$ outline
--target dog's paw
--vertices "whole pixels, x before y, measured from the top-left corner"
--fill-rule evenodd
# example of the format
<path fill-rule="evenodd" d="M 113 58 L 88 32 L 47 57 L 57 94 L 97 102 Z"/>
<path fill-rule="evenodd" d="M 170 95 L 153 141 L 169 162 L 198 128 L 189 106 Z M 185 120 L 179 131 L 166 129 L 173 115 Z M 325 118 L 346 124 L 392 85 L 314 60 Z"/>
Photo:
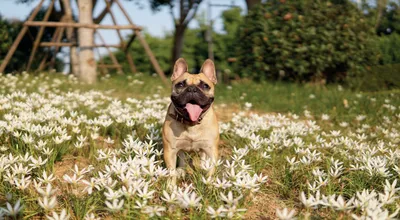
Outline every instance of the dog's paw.
<path fill-rule="evenodd" d="M 175 186 L 176 188 L 177 178 L 176 176 L 172 176 L 168 178 L 167 183 L 167 187 L 169 190 L 173 190 L 174 188 Z"/>
<path fill-rule="evenodd" d="M 184 168 L 178 168 L 176 171 L 177 177 L 180 178 L 184 178 L 186 174 L 186 172 Z"/>

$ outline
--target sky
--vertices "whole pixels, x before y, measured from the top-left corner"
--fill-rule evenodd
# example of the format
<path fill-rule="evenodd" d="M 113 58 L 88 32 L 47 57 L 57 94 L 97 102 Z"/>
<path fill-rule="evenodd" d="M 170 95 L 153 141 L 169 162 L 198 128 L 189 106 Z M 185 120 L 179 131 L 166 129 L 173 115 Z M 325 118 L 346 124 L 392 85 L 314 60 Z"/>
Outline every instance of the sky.
<path fill-rule="evenodd" d="M 168 8 L 164 7 L 161 11 L 155 13 L 151 11 L 148 0 L 135 0 L 143 6 L 141 7 L 131 1 L 124 0 L 120 0 L 133 21 L 137 25 L 142 27 L 152 35 L 161 37 L 165 35 L 165 33 L 172 33 L 173 29 L 173 22 Z M 29 14 L 36 6 L 40 1 L 36 0 L 28 4 L 15 4 L 16 0 L 0 0 L 0 14 L 5 18 L 14 18 L 22 20 L 26 19 Z M 201 4 L 198 13 L 199 14 L 207 12 L 207 7 L 208 3 L 230 5 L 232 4 L 241 7 L 245 11 L 246 9 L 245 0 L 204 0 Z M 215 19 L 214 28 L 215 31 L 222 31 L 223 26 L 220 17 L 221 13 L 229 7 L 216 7 L 212 7 L 211 13 L 212 19 Z M 101 30 L 101 33 L 108 45 L 109 44 L 118 44 L 119 40 L 118 36 L 114 30 Z M 116 4 L 113 4 L 112 9 L 116 17 L 118 24 L 128 24 L 128 22 L 123 15 Z M 106 5 L 103 1 L 99 0 L 94 11 L 94 16 L 98 15 Z M 112 24 L 111 18 L 108 14 L 103 21 L 102 24 Z M 188 27 L 194 27 L 198 26 L 197 21 L 193 20 Z M 129 30 L 122 31 L 124 37 L 125 36 L 133 32 Z M 72 6 L 74 11 L 77 11 L 76 1 L 71 1 L 73 2 Z M 47 6 L 50 2 L 50 0 L 46 0 L 44 5 Z M 95 43 L 100 43 L 98 38 Z M 105 51 L 104 49 L 101 51 L 102 55 Z M 175 10 L 175 14 L 179 13 Z"/>

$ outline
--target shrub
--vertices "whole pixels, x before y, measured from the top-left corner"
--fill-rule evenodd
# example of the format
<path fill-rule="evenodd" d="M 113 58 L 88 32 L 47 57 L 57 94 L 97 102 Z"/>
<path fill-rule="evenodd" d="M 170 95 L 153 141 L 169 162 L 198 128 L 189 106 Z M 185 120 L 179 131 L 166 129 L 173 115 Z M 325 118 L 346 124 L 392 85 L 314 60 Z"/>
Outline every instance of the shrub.
<path fill-rule="evenodd" d="M 358 90 L 365 91 L 375 91 L 395 89 L 400 89 L 400 63 L 394 64 L 381 65 L 373 66 L 366 71 L 365 74 L 360 74 L 350 78 L 348 82 L 351 88 Z"/>
<path fill-rule="evenodd" d="M 379 62 L 379 63 L 383 65 L 400 63 L 400 35 L 395 33 L 393 34 L 380 37 L 379 38 L 378 42 L 381 55 Z"/>
<path fill-rule="evenodd" d="M 360 10 L 351 2 L 344 0 L 336 3 L 320 0 L 288 1 L 283 0 L 270 0 L 249 12 L 241 29 L 239 51 L 238 49 L 239 72 L 244 76 L 248 76 L 258 79 L 287 79 L 299 81 L 324 80 L 333 81 L 344 78 L 350 69 L 360 73 L 366 65 L 374 65 L 378 57 L 377 49 L 371 41 L 375 37 L 373 27 L 369 24 Z"/>

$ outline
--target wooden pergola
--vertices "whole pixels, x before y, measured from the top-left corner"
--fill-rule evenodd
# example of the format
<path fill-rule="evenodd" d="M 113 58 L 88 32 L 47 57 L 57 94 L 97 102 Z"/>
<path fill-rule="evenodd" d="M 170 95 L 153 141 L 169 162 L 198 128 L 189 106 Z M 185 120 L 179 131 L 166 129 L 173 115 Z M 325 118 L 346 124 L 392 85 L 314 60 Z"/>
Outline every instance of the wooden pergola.
<path fill-rule="evenodd" d="M 48 21 L 56 0 L 49 0 L 51 1 L 42 21 L 34 21 L 45 0 L 41 0 L 28 19 L 24 23 L 22 28 L 9 50 L 6 56 L 0 66 L 0 73 L 4 71 L 9 62 L 24 36 L 27 32 L 29 27 L 39 27 L 39 30 L 34 41 L 33 46 L 26 69 L 28 72 L 31 68 L 31 66 L 38 48 L 41 47 L 53 47 L 57 53 L 61 47 L 68 47 L 70 48 L 79 46 L 79 43 L 71 37 L 73 29 L 82 28 L 86 28 L 95 29 L 95 32 L 103 43 L 90 46 L 98 51 L 99 46 L 100 47 L 106 48 L 113 63 L 112 65 L 107 65 L 101 62 L 98 66 L 104 68 L 113 68 L 117 69 L 118 73 L 122 73 L 122 67 L 117 60 L 110 48 L 118 48 L 123 51 L 132 73 L 138 72 L 137 71 L 131 55 L 128 50 L 134 40 L 138 38 L 155 70 L 164 82 L 167 83 L 167 80 L 155 57 L 146 41 L 141 33 L 142 28 L 135 25 L 122 5 L 119 0 L 104 0 L 106 4 L 105 12 L 110 15 L 113 23 L 113 25 L 111 25 L 75 23 L 71 14 L 64 14 L 59 22 L 54 22 Z M 120 44 L 112 45 L 106 43 L 98 30 L 100 29 L 115 30 L 120 41 Z M 129 23 L 128 25 L 118 25 L 114 14 L 111 9 L 111 5 L 115 2 Z M 44 32 L 45 27 L 52 27 L 56 28 L 54 33 L 50 42 L 41 42 Z M 132 30 L 133 32 L 129 40 L 125 43 L 120 30 Z M 43 70 L 46 66 L 49 54 L 48 52 L 41 60 L 38 70 Z M 54 65 L 56 53 L 49 63 Z M 62 41 L 64 34 L 66 35 L 67 42 Z"/>

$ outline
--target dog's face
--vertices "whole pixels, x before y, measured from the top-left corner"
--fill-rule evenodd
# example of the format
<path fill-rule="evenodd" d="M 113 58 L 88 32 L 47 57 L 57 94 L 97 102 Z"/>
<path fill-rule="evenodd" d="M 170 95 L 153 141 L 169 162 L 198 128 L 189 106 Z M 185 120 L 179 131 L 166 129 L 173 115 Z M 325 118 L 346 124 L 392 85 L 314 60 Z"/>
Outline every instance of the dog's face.
<path fill-rule="evenodd" d="M 172 84 L 172 90 L 171 99 L 176 109 L 188 120 L 195 122 L 199 120 L 200 115 L 208 110 L 214 100 L 214 87 L 217 82 L 214 63 L 209 59 L 205 61 L 199 73 L 197 74 L 192 74 L 188 72 L 188 67 L 186 62 L 182 57 L 175 62 L 173 75 L 171 76 Z"/>

